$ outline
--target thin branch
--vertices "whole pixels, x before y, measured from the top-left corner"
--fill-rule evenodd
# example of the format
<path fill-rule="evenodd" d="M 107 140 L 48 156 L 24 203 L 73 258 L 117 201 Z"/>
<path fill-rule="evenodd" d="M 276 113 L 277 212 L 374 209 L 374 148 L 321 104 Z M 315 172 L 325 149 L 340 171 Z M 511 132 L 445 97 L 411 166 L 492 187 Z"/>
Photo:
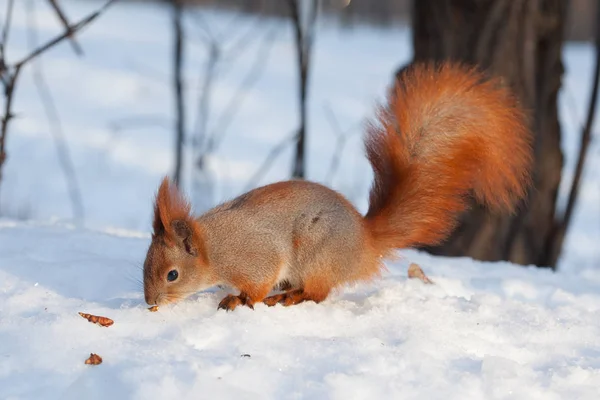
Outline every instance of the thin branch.
<path fill-rule="evenodd" d="M 262 45 L 258 52 L 252 67 L 243 80 L 231 99 L 225 110 L 221 115 L 211 135 L 205 152 L 209 152 L 213 151 L 222 143 L 225 138 L 227 130 L 234 119 L 244 100 L 249 89 L 260 77 L 268 60 L 274 37 L 275 37 L 275 28 L 266 34 Z"/>
<path fill-rule="evenodd" d="M 287 145 L 291 144 L 297 137 L 297 133 L 295 133 L 286 137 L 282 140 L 275 146 L 270 151 L 265 159 L 258 169 L 249 180 L 244 190 L 246 192 L 256 187 L 257 185 L 266 173 L 277 156 L 285 149 Z"/>
<path fill-rule="evenodd" d="M 600 5 L 596 13 L 596 26 L 595 45 L 596 61 L 594 73 L 594 83 L 590 95 L 590 99 L 586 121 L 581 137 L 580 146 L 577 162 L 573 179 L 570 189 L 566 207 L 561 221 L 556 222 L 554 231 L 552 234 L 552 247 L 550 250 L 550 258 L 549 263 L 554 269 L 562 249 L 566 233 L 571 222 L 580 189 L 582 176 L 587 154 L 592 137 L 591 132 L 595 117 L 596 106 L 598 99 L 598 94 L 600 86 Z"/>
<path fill-rule="evenodd" d="M 61 125 L 60 119 L 53 99 L 49 88 L 44 78 L 41 66 L 41 59 L 32 61 L 32 65 L 34 82 L 43 105 L 51 132 L 54 138 L 58 158 L 66 180 L 72 207 L 74 219 L 79 223 L 83 223 L 85 217 L 82 194 L 78 184 L 74 166 L 67 143 Z M 29 31 L 28 40 L 32 48 L 36 47 L 37 36 L 33 5 L 31 1 L 28 3 L 29 25 Z"/>
<path fill-rule="evenodd" d="M 209 47 L 208 56 L 205 67 L 202 73 L 204 78 L 200 80 L 200 87 L 199 91 L 200 95 L 198 101 L 198 115 L 195 126 L 195 135 L 194 142 L 201 158 L 205 152 L 204 150 L 209 140 L 208 128 L 210 111 L 210 100 L 212 96 L 212 91 L 213 83 L 217 74 L 217 68 L 221 55 L 221 51 L 219 45 L 215 42 L 211 42 Z"/>
<path fill-rule="evenodd" d="M 264 20 L 260 18 L 256 18 L 246 31 L 240 34 L 238 38 L 230 40 L 232 44 L 225 51 L 227 54 L 226 58 L 229 63 L 233 63 L 236 58 L 243 54 L 245 50 L 250 48 L 249 43 L 258 35 L 254 32 L 257 32 L 263 28 L 265 24 Z"/>
<path fill-rule="evenodd" d="M 580 187 L 580 183 L 585 163 L 588 149 L 591 141 L 591 132 L 595 117 L 596 107 L 598 99 L 600 71 L 600 5 L 598 8 L 596 42 L 596 62 L 594 76 L 594 82 L 590 96 L 590 102 L 586 122 L 581 136 L 580 147 L 575 172 L 570 191 L 562 223 L 566 232 L 571 221 L 573 212 L 578 196 Z"/>
<path fill-rule="evenodd" d="M 129 129 L 137 129 L 147 127 L 158 127 L 166 129 L 171 129 L 173 122 L 170 118 L 164 116 L 148 115 L 132 115 L 127 117 L 112 120 L 108 121 L 108 125 L 109 129 L 115 132 L 118 132 Z"/>
<path fill-rule="evenodd" d="M 16 86 L 16 82 L 21 70 L 20 66 L 16 66 L 5 87 L 5 108 L 0 127 L 0 182 L 2 182 L 2 176 L 3 166 L 7 158 L 6 151 L 6 140 L 9 121 L 13 118 L 12 109 L 12 105 L 14 90 Z"/>
<path fill-rule="evenodd" d="M 240 20 L 243 15 L 241 12 L 236 12 L 232 17 L 222 28 L 217 34 L 216 32 L 215 39 L 222 42 L 226 42 L 229 41 L 228 36 L 233 36 L 237 27 L 240 25 Z M 260 19 L 261 18 L 255 18 Z"/>
<path fill-rule="evenodd" d="M 65 39 L 68 35 L 79 31 L 98 17 L 113 3 L 118 0 L 108 0 L 102 7 L 76 24 L 72 25 L 62 34 L 57 36 L 43 45 L 37 48 L 23 59 L 12 66 L 3 65 L 7 71 L 6 77 L 2 72 L 4 88 L 5 105 L 0 127 L 0 183 L 2 180 L 2 172 L 4 164 L 6 160 L 6 140 L 9 121 L 13 118 L 12 107 L 15 87 L 22 68 L 26 64 Z M 8 37 L 8 28 L 9 22 L 5 22 L 5 29 L 6 33 L 3 33 L 3 40 Z M 9 4 L 9 11 L 13 7 Z M 3 45 L 7 43 L 4 41 Z M 4 58 L 2 60 L 4 65 Z"/>
<path fill-rule="evenodd" d="M 344 148 L 348 140 L 355 132 L 355 127 L 353 127 L 346 132 L 342 131 L 338 120 L 328 103 L 324 107 L 326 116 L 336 136 L 336 146 L 328 172 L 326 175 L 325 182 L 331 186 L 333 183 L 333 179 L 339 167 L 339 166 Z"/>
<path fill-rule="evenodd" d="M 309 68 L 317 14 L 318 0 L 312 0 L 309 4 L 309 11 L 308 20 L 305 27 L 303 24 L 301 12 L 298 0 L 288 0 L 288 4 L 291 12 L 290 14 L 293 25 L 297 57 L 297 64 L 299 75 L 299 113 L 300 125 L 298 129 L 296 147 L 292 172 L 292 176 L 295 178 L 303 179 L 305 175 L 305 160 L 306 138 L 307 114 L 308 81 L 309 73 Z"/>
<path fill-rule="evenodd" d="M 255 36 L 251 34 L 254 29 L 261 25 L 252 26 L 246 35 L 242 35 L 242 39 L 225 52 L 222 48 L 226 47 L 216 39 L 210 39 L 208 57 L 203 72 L 199 91 L 200 95 L 198 101 L 198 118 L 195 124 L 195 135 L 194 142 L 199 151 L 198 159 L 215 150 L 224 139 L 225 133 L 244 100 L 246 91 L 259 79 L 264 69 L 264 65 L 267 61 L 275 34 L 275 28 L 268 30 L 266 35 L 253 64 L 223 112 L 217 119 L 215 127 L 209 131 L 210 100 L 212 96 L 213 83 L 219 71 L 216 67 L 221 66 L 221 62 L 225 57 L 231 63 L 234 56 L 240 56 L 236 53 L 248 48 L 248 38 Z"/>
<path fill-rule="evenodd" d="M 181 187 L 181 180 L 183 160 L 183 146 L 185 138 L 185 105 L 183 95 L 183 51 L 184 47 L 183 42 L 184 38 L 182 18 L 183 11 L 183 7 L 180 0 L 171 0 L 173 7 L 173 27 L 174 39 L 173 70 L 173 84 L 175 100 L 176 117 L 175 124 L 175 154 L 174 181 L 177 186 Z"/>
<path fill-rule="evenodd" d="M 130 71 L 145 78 L 153 81 L 157 84 L 164 85 L 164 86 L 169 85 L 172 81 L 172 75 L 169 73 L 164 73 L 157 68 L 153 65 L 149 65 L 149 63 L 139 63 L 129 59 L 124 60 L 125 64 L 124 66 Z"/>
<path fill-rule="evenodd" d="M 205 37 L 200 38 L 202 41 L 212 43 L 223 42 L 227 42 L 227 36 L 232 34 L 232 33 L 239 24 L 238 22 L 243 13 L 238 13 L 234 15 L 228 23 L 218 32 L 214 32 L 210 25 L 206 20 L 202 9 L 198 9 L 190 15 L 195 19 L 200 30 Z"/>
<path fill-rule="evenodd" d="M 305 99 L 306 95 L 305 74 L 306 70 L 304 57 L 305 53 L 304 46 L 304 39 L 300 12 L 297 0 L 288 0 L 294 32 L 296 51 L 297 63 L 299 78 L 298 80 L 299 88 L 300 126 L 296 135 L 296 149 L 292 172 L 293 178 L 304 178 L 304 159 L 306 112 L 306 108 Z"/>
<path fill-rule="evenodd" d="M 7 5 L 7 11 L 3 29 L 2 32 L 2 36 L 0 40 L 0 63 L 4 64 L 5 56 L 5 48 L 7 44 L 9 34 L 12 15 L 14 0 L 8 0 Z M 0 76 L 3 69 L 4 65 L 3 64 L 0 68 Z"/>
<path fill-rule="evenodd" d="M 141 129 L 147 127 L 156 127 L 164 129 L 167 132 L 172 132 L 173 121 L 167 117 L 143 115 L 134 115 L 127 117 L 108 121 L 108 129 L 110 130 L 111 134 L 106 138 L 105 151 L 110 152 L 117 148 L 120 137 L 121 139 L 120 133 L 127 130 L 132 130 Z"/>
<path fill-rule="evenodd" d="M 209 25 L 204 18 L 204 17 L 200 11 L 191 14 L 196 21 L 201 31 L 205 37 L 202 37 L 201 40 L 206 43 L 213 43 L 217 41 Z"/>
<path fill-rule="evenodd" d="M 198 23 L 197 25 L 203 35 L 202 39 L 207 51 L 207 55 L 199 81 L 196 121 L 194 123 L 194 134 L 192 142 L 194 160 L 193 164 L 194 172 L 192 182 L 192 193 L 196 196 L 203 196 L 195 202 L 197 206 L 206 203 L 205 199 L 212 199 L 216 185 L 207 166 L 210 154 L 215 151 L 224 139 L 227 130 L 244 100 L 247 90 L 260 76 L 267 61 L 274 32 L 268 31 L 255 60 L 234 94 L 225 108 L 215 119 L 216 124 L 213 124 L 213 116 L 211 106 L 213 89 L 218 77 L 226 66 L 222 62 L 227 57 L 227 64 L 232 65 L 234 59 L 238 57 L 249 48 L 248 42 L 254 38 L 253 31 L 264 26 L 264 22 L 258 19 L 250 25 L 250 29 L 245 29 L 243 34 L 234 36 L 232 33 L 234 26 L 238 25 L 239 18 L 233 18 L 224 29 L 214 31 L 200 13 L 192 14 Z M 233 42 L 230 48 L 226 49 L 227 41 Z"/>
<path fill-rule="evenodd" d="M 311 51 L 314 41 L 315 28 L 319 5 L 319 0 L 312 0 L 310 11 L 309 19 L 306 27 L 305 52 L 305 61 L 308 66 L 311 58 Z"/>
<path fill-rule="evenodd" d="M 65 29 L 69 33 L 68 37 L 75 53 L 79 56 L 83 55 L 83 51 L 75 39 L 72 33 L 73 33 L 71 29 L 68 21 L 64 13 L 55 0 L 48 0 L 50 4 L 54 9 L 56 14 L 62 23 Z"/>
<path fill-rule="evenodd" d="M 54 46 L 71 35 L 81 30 L 102 14 L 110 5 L 119 0 L 108 0 L 102 7 L 79 22 L 73 25 L 62 34 L 57 36 L 43 45 L 39 47 L 20 61 L 15 64 L 15 68 L 20 67 Z"/>

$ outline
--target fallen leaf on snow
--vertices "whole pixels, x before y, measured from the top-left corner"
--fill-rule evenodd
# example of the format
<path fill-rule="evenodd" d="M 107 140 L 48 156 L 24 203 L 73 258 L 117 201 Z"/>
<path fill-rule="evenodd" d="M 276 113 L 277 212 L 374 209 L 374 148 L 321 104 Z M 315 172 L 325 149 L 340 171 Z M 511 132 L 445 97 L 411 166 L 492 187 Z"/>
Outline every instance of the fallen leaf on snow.
<path fill-rule="evenodd" d="M 85 364 L 92 365 L 98 365 L 102 363 L 102 359 L 99 355 L 92 353 L 90 353 L 90 357 L 89 358 L 85 360 Z"/>
<path fill-rule="evenodd" d="M 91 323 L 95 323 L 101 326 L 106 327 L 112 326 L 114 322 L 112 319 L 105 317 L 92 315 L 90 314 L 79 312 L 79 315 L 86 319 Z"/>
<path fill-rule="evenodd" d="M 408 269 L 408 277 L 412 279 L 416 278 L 421 280 L 422 281 L 427 284 L 433 284 L 433 281 L 432 281 L 427 277 L 423 271 L 420 266 L 414 263 L 411 263 Z"/>

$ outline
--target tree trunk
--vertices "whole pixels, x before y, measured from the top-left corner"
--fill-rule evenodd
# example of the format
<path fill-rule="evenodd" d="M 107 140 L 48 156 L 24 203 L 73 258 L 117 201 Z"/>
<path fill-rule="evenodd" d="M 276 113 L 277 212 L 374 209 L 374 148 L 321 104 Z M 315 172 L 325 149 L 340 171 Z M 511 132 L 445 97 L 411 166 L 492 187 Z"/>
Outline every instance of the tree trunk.
<path fill-rule="evenodd" d="M 532 112 L 531 126 L 535 134 L 535 157 L 534 186 L 526 202 L 515 215 L 495 215 L 476 205 L 462 216 L 459 226 L 446 242 L 441 245 L 424 249 L 434 254 L 452 256 L 466 256 L 485 261 L 507 260 L 520 264 L 556 267 L 548 256 L 551 252 L 553 228 L 555 224 L 555 209 L 563 162 L 560 144 L 560 127 L 558 119 L 557 100 L 563 69 L 561 58 L 564 26 L 568 2 L 564 0 L 414 0 L 413 5 L 413 31 L 414 61 L 453 59 L 476 65 L 493 74 L 503 76 L 519 97 L 523 105 Z"/>

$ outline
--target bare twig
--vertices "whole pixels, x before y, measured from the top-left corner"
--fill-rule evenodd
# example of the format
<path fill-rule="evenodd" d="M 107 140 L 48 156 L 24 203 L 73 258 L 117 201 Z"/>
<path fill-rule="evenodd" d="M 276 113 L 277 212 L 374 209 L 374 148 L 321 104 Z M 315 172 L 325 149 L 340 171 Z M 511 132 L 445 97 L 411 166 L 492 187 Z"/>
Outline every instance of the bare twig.
<path fill-rule="evenodd" d="M 304 39 L 300 14 L 297 0 L 288 0 L 291 11 L 291 16 L 294 27 L 298 69 L 299 71 L 299 96 L 300 118 L 300 126 L 297 133 L 296 151 L 293 165 L 292 176 L 295 178 L 303 178 L 305 170 L 304 163 L 304 159 L 306 119 L 306 83 L 307 71 L 305 67 L 306 63 L 304 58 L 305 54 L 304 45 Z"/>
<path fill-rule="evenodd" d="M 2 181 L 2 176 L 3 166 L 6 160 L 6 140 L 9 120 L 13 118 L 12 109 L 12 103 L 14 91 L 21 68 L 18 65 L 14 70 L 7 83 L 4 88 L 5 98 L 5 108 L 0 127 L 0 184 Z"/>
<path fill-rule="evenodd" d="M 212 93 L 213 82 L 217 72 L 217 66 L 220 56 L 220 50 L 216 42 L 210 40 L 209 45 L 209 52 L 199 90 L 198 109 L 198 113 L 195 128 L 195 134 L 192 141 L 193 147 L 193 156 L 192 195 L 198 199 L 195 202 L 197 207 L 203 207 L 208 208 L 213 197 L 214 184 L 210 172 L 207 167 L 207 153 L 205 150 L 208 139 L 208 129 L 210 101 Z"/>
<path fill-rule="evenodd" d="M 73 35 L 68 21 L 65 14 L 59 6 L 56 0 L 48 0 L 50 4 L 54 10 L 56 14 L 62 23 L 65 29 L 69 33 L 68 37 L 75 53 L 80 56 L 83 55 L 83 51 L 75 39 Z"/>
<path fill-rule="evenodd" d="M 182 76 L 183 72 L 183 43 L 184 37 L 182 19 L 183 7 L 180 0 L 171 0 L 173 5 L 174 52 L 174 59 L 173 57 L 174 66 L 173 83 L 174 87 L 176 114 L 175 128 L 176 134 L 175 142 L 176 151 L 174 179 L 176 185 L 181 187 L 181 179 L 183 159 L 183 146 L 185 138 L 185 105 L 183 97 L 183 80 Z"/>
<path fill-rule="evenodd" d="M 222 54 L 221 45 L 212 31 L 209 25 L 200 14 L 195 14 L 200 27 L 206 36 L 205 43 L 208 49 L 207 60 L 204 68 L 201 73 L 198 102 L 198 110 L 197 117 L 194 128 L 194 136 L 192 141 L 193 147 L 193 158 L 192 195 L 196 198 L 195 205 L 198 207 L 208 208 L 211 204 L 214 192 L 215 183 L 212 181 L 212 177 L 207 165 L 207 160 L 208 152 L 206 151 L 209 140 L 208 128 L 213 84 L 218 72 L 217 65 L 219 64 Z"/>
<path fill-rule="evenodd" d="M 197 151 L 201 157 L 205 152 L 204 150 L 209 139 L 208 134 L 208 129 L 210 110 L 210 101 L 212 94 L 212 88 L 217 72 L 217 65 L 221 56 L 221 51 L 219 45 L 215 42 L 211 42 L 209 46 L 208 57 L 205 68 L 202 73 L 203 77 L 200 84 L 198 104 L 198 117 L 195 126 L 195 136 L 194 141 Z"/>
<path fill-rule="evenodd" d="M 319 0 L 312 0 L 312 4 L 309 11 L 310 12 L 309 16 L 309 20 L 307 26 L 307 37 L 306 39 L 308 48 L 307 50 L 306 61 L 308 62 L 310 61 L 311 53 L 310 51 L 314 42 L 314 34 L 316 27 L 316 21 L 318 12 L 319 4 Z"/>
<path fill-rule="evenodd" d="M 571 221 L 573 212 L 579 192 L 581 179 L 589 146 L 591 141 L 591 131 L 594 122 L 599 89 L 600 65 L 600 13 L 599 11 L 597 22 L 596 53 L 596 63 L 594 75 L 594 82 L 590 96 L 590 102 L 585 126 L 582 133 L 579 152 L 573 181 L 571 187 L 567 204 L 562 222 L 566 231 Z M 600 5 L 598 8 L 600 10 Z"/>
<path fill-rule="evenodd" d="M 595 117 L 596 107 L 600 85 L 600 7 L 596 7 L 596 23 L 595 46 L 596 60 L 593 86 L 590 95 L 590 101 L 585 125 L 581 136 L 580 147 L 576 167 L 565 210 L 562 220 L 556 222 L 551 238 L 552 246 L 549 251 L 547 264 L 555 268 L 559 256 L 563 245 L 565 236 L 572 219 L 573 214 L 579 193 L 581 181 L 587 154 L 592 137 L 591 132 Z"/>
<path fill-rule="evenodd" d="M 202 34 L 201 40 L 206 43 L 222 43 L 228 41 L 227 35 L 233 35 L 239 24 L 239 20 L 243 13 L 236 13 L 232 18 L 219 32 L 215 32 L 208 22 L 206 20 L 202 9 L 198 9 L 191 14 Z M 257 21 L 263 21 L 259 18 L 256 18 Z"/>
<path fill-rule="evenodd" d="M 215 126 L 209 132 L 210 101 L 212 93 L 212 86 L 218 74 L 222 59 L 227 58 L 229 63 L 245 49 L 249 47 L 248 44 L 249 38 L 257 36 L 250 33 L 262 24 L 253 25 L 249 31 L 244 35 L 226 51 L 224 51 L 225 43 L 220 43 L 218 38 L 225 36 L 223 34 L 213 35 L 207 24 L 204 21 L 202 27 L 211 37 L 208 44 L 208 58 L 202 74 L 198 103 L 198 118 L 195 124 L 195 135 L 194 142 L 197 149 L 199 160 L 207 154 L 215 150 L 223 140 L 227 129 L 244 100 L 246 92 L 260 77 L 268 58 L 275 34 L 275 28 L 267 30 L 254 62 L 250 69 L 222 113 L 217 119 Z"/>
<path fill-rule="evenodd" d="M 108 121 L 108 126 L 112 131 L 118 132 L 130 129 L 137 129 L 147 127 L 159 127 L 165 129 L 171 129 L 173 123 L 170 118 L 165 116 L 147 115 L 133 115 L 126 117 Z"/>
<path fill-rule="evenodd" d="M 210 206 L 210 200 L 213 196 L 216 185 L 207 166 L 210 154 L 214 152 L 224 139 L 226 131 L 245 98 L 245 92 L 260 76 L 269 53 L 274 32 L 268 31 L 258 52 L 256 60 L 251 67 L 222 113 L 215 118 L 215 124 L 213 124 L 213 113 L 211 109 L 212 96 L 215 83 L 225 67 L 233 64 L 232 60 L 248 48 L 248 41 L 257 36 L 251 34 L 254 29 L 261 28 L 265 25 L 258 19 L 244 35 L 236 36 L 232 34 L 239 18 L 235 17 L 222 29 L 214 31 L 201 13 L 192 13 L 202 34 L 201 39 L 207 51 L 207 56 L 199 81 L 196 121 L 194 123 L 194 135 L 192 141 L 193 159 L 192 194 L 198 199 L 194 202 L 197 207 Z M 233 45 L 226 50 L 228 40 L 232 41 Z M 227 65 L 222 63 L 223 59 L 227 59 Z"/>
<path fill-rule="evenodd" d="M 308 79 L 309 69 L 318 5 L 318 0 L 312 0 L 308 3 L 310 8 L 307 23 L 303 25 L 300 7 L 300 3 L 296 0 L 287 0 L 291 11 L 291 17 L 294 29 L 299 77 L 299 93 L 300 125 L 297 134 L 296 150 L 292 173 L 293 178 L 303 179 L 305 175 L 305 159 L 307 112 Z"/>
<path fill-rule="evenodd" d="M 137 115 L 127 117 L 108 121 L 107 125 L 111 133 L 105 141 L 105 151 L 110 152 L 117 148 L 121 137 L 120 133 L 127 130 L 134 130 L 149 127 L 156 127 L 164 129 L 167 132 L 172 132 L 173 123 L 170 118 L 161 116 Z"/>
<path fill-rule="evenodd" d="M 210 136 L 205 152 L 210 152 L 215 150 L 222 143 L 225 138 L 228 127 L 233 121 L 244 100 L 249 89 L 260 77 L 268 60 L 274 37 L 275 37 L 275 29 L 271 29 L 266 35 L 251 68 L 232 97 L 229 103 L 225 108 L 217 122 Z"/>
<path fill-rule="evenodd" d="M 104 12 L 110 5 L 119 0 L 108 0 L 102 7 L 79 22 L 73 25 L 62 34 L 57 36 L 43 45 L 39 47 L 20 61 L 15 64 L 16 68 L 25 64 L 62 41 L 71 35 L 81 30 L 92 22 Z"/>
<path fill-rule="evenodd" d="M 268 170 L 273 162 L 280 153 L 285 149 L 287 145 L 292 143 L 297 137 L 296 133 L 295 133 L 286 137 L 282 140 L 275 146 L 270 151 L 265 159 L 258 169 L 249 180 L 244 190 L 245 192 L 255 188 Z"/>
<path fill-rule="evenodd" d="M 8 40 L 12 15 L 14 0 L 8 0 L 7 5 L 6 19 L 5 19 L 3 28 L 2 32 L 2 36 L 0 40 L 0 75 L 2 75 L 5 68 L 4 59 L 5 61 L 5 50 Z"/>
<path fill-rule="evenodd" d="M 142 76 L 146 79 L 150 80 L 157 85 L 166 86 L 170 85 L 172 82 L 172 76 L 171 71 L 165 72 L 162 71 L 154 65 L 150 65 L 151 60 L 145 63 L 143 62 L 137 62 L 134 60 L 128 59 L 124 60 L 124 67 L 138 75 Z"/>
<path fill-rule="evenodd" d="M 355 128 L 359 126 L 358 124 L 347 131 L 342 131 L 338 120 L 328 103 L 324 107 L 327 118 L 336 136 L 336 146 L 328 172 L 324 181 L 331 186 L 333 182 L 333 178 L 338 170 L 343 150 L 348 140 L 355 132 Z"/>
<path fill-rule="evenodd" d="M 204 37 L 201 38 L 203 42 L 212 43 L 216 42 L 218 40 L 213 33 L 211 27 L 206 21 L 203 14 L 200 12 L 196 12 L 192 14 L 192 15 L 196 21 L 198 26 L 200 27 L 200 31 L 203 33 Z"/>
<path fill-rule="evenodd" d="M 0 128 L 0 183 L 2 180 L 2 172 L 4 164 L 6 160 L 6 140 L 9 122 L 13 117 L 12 108 L 14 92 L 22 67 L 69 36 L 69 34 L 73 34 L 79 31 L 93 21 L 99 16 L 113 3 L 118 0 L 108 0 L 102 7 L 75 24 L 70 26 L 63 34 L 57 36 L 34 50 L 29 54 L 12 66 L 7 65 L 4 57 L 5 51 L 1 52 L 3 57 L 0 62 L 3 67 L 2 80 L 4 87 L 5 106 Z M 8 20 L 5 24 L 5 29 L 6 33 L 3 33 L 3 41 L 2 45 L 5 46 L 8 33 L 7 27 L 9 23 Z M 13 7 L 9 4 L 9 11 Z"/>
<path fill-rule="evenodd" d="M 260 18 L 256 18 L 250 25 L 248 29 L 240 34 L 237 39 L 232 39 L 231 43 L 228 47 L 225 52 L 227 61 L 229 65 L 233 65 L 235 59 L 240 57 L 246 50 L 250 48 L 250 42 L 258 36 L 257 32 L 266 28 L 264 20 Z"/>
<path fill-rule="evenodd" d="M 34 81 L 44 108 L 50 129 L 53 136 L 56 147 L 57 155 L 66 180 L 72 207 L 74 219 L 81 224 L 84 220 L 85 216 L 82 196 L 80 188 L 77 181 L 75 170 L 67 143 L 61 126 L 60 119 L 49 88 L 43 76 L 41 65 L 41 59 L 32 60 L 32 65 Z M 28 40 L 32 48 L 36 48 L 37 36 L 33 5 L 31 1 L 28 2 L 29 20 L 29 31 Z"/>

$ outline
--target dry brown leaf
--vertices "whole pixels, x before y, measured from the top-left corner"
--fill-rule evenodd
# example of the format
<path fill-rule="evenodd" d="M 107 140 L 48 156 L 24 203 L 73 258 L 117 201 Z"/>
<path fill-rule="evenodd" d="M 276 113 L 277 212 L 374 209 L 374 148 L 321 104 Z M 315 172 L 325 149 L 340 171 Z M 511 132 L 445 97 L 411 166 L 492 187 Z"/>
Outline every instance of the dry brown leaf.
<path fill-rule="evenodd" d="M 86 319 L 91 323 L 95 323 L 101 326 L 106 327 L 112 326 L 114 322 L 112 319 L 105 317 L 92 315 L 90 314 L 79 312 L 79 315 Z"/>
<path fill-rule="evenodd" d="M 414 263 L 411 263 L 408 269 L 408 277 L 412 279 L 416 278 L 422 281 L 427 284 L 433 284 L 433 281 L 432 281 L 427 277 L 423 271 L 420 266 Z"/>
<path fill-rule="evenodd" d="M 157 312 L 158 310 L 158 306 L 154 305 L 154 306 L 148 308 L 149 311 L 152 312 Z"/>
<path fill-rule="evenodd" d="M 98 365 L 102 363 L 102 359 L 99 355 L 92 353 L 90 353 L 90 357 L 89 358 L 85 360 L 85 364 L 92 365 Z"/>

